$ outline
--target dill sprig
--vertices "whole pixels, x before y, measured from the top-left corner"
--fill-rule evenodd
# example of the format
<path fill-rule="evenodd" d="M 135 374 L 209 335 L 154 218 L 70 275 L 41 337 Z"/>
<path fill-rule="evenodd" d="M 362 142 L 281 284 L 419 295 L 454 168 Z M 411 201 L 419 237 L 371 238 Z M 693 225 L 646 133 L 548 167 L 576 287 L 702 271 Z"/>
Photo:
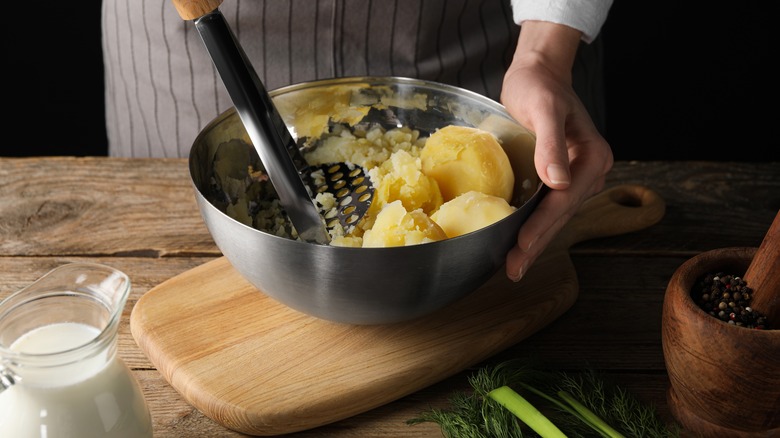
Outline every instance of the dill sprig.
<path fill-rule="evenodd" d="M 457 392 L 450 399 L 450 408 L 445 410 L 434 409 L 421 413 L 419 417 L 408 421 L 408 424 L 415 424 L 425 422 L 431 422 L 439 424 L 445 437 L 494 438 L 524 438 L 523 434 L 517 426 L 518 419 L 508 411 L 493 401 L 485 402 L 481 399 L 465 392 Z"/>
<path fill-rule="evenodd" d="M 542 430 L 544 434 L 558 434 L 562 431 L 565 436 L 573 438 L 612 437 L 675 438 L 679 436 L 679 428 L 675 425 L 667 425 L 658 416 L 654 406 L 642 404 L 623 388 L 609 383 L 590 369 L 575 373 L 545 370 L 530 358 L 508 360 L 491 367 L 481 368 L 467 378 L 473 391 L 456 393 L 451 396 L 448 409 L 431 409 L 408 421 L 410 425 L 426 422 L 433 422 L 439 425 L 446 438 L 527 438 L 543 436 L 535 431 Z M 514 415 L 506 406 L 512 405 L 520 417 Z M 519 417 L 530 418 L 531 426 L 521 421 Z M 501 404 L 495 398 L 502 399 Z"/>

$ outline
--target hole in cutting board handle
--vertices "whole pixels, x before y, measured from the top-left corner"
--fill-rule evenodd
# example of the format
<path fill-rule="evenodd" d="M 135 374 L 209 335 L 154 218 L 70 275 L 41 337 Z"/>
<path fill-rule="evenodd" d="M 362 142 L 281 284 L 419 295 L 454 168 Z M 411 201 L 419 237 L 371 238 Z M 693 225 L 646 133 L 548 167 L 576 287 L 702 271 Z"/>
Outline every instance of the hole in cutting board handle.
<path fill-rule="evenodd" d="M 651 194 L 646 188 L 639 186 L 622 186 L 616 190 L 613 190 L 610 194 L 610 200 L 614 203 L 624 207 L 637 208 L 648 205 L 651 200 L 650 196 Z"/>

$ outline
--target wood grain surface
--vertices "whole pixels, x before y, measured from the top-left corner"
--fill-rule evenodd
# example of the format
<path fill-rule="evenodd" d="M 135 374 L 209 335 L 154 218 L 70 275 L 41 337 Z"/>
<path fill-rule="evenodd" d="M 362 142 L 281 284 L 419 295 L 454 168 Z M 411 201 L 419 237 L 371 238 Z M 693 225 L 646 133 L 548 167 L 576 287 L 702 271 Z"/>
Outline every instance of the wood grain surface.
<path fill-rule="evenodd" d="M 711 249 L 736 246 L 758 247 L 780 207 L 780 162 L 742 163 L 723 161 L 663 162 L 617 162 L 607 177 L 607 187 L 625 184 L 648 186 L 666 201 L 666 211 L 660 223 L 637 232 L 589 240 L 571 246 L 569 253 L 579 281 L 579 298 L 565 314 L 521 342 L 446 379 L 387 404 L 332 424 L 290 435 L 297 437 L 442 437 L 440 429 L 432 423 L 409 426 L 405 422 L 427 408 L 447 406 L 452 392 L 467 389 L 466 379 L 476 368 L 514 357 L 533 356 L 556 370 L 578 370 L 589 366 L 619 384 L 646 403 L 656 406 L 663 418 L 673 422 L 666 399 L 668 384 L 661 345 L 661 310 L 665 289 L 673 272 L 690 257 Z M 163 377 L 131 337 L 129 315 L 137 300 L 154 286 L 221 256 L 200 219 L 189 179 L 186 160 L 48 157 L 44 158 L 0 158 L 0 299 L 28 285 L 52 268 L 71 261 L 86 260 L 108 264 L 129 274 L 134 287 L 120 326 L 119 353 L 141 382 L 152 414 L 155 437 L 237 437 L 245 435 L 223 427 L 190 405 Z"/>
<path fill-rule="evenodd" d="M 196 408 L 222 425 L 248 434 L 270 436 L 315 428 L 375 408 L 437 382 L 510 347 L 549 324 L 572 306 L 578 295 L 577 277 L 567 251 L 572 244 L 591 238 L 641 230 L 660 221 L 666 206 L 657 194 L 641 186 L 617 186 L 590 198 L 524 279 L 517 283 L 509 281 L 502 270 L 479 290 L 440 311 L 409 322 L 389 325 L 360 326 L 332 323 L 299 313 L 258 292 L 222 257 L 162 283 L 143 296 L 133 308 L 130 327 L 135 340 L 168 381 Z"/>

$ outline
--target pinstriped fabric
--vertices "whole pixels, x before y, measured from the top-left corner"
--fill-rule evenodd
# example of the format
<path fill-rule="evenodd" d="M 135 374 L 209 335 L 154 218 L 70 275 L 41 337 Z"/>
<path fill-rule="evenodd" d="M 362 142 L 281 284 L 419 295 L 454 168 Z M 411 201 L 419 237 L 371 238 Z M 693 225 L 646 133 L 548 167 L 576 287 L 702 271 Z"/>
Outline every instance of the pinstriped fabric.
<path fill-rule="evenodd" d="M 219 7 L 266 87 L 272 89 L 293 83 L 340 76 L 385 75 L 415 77 L 453 84 L 498 99 L 504 72 L 512 56 L 519 29 L 512 21 L 512 13 L 508 0 L 227 0 Z M 170 0 L 104 0 L 102 18 L 106 94 L 106 118 L 110 156 L 186 157 L 197 133 L 214 117 L 232 105 L 192 23 L 181 20 Z"/>

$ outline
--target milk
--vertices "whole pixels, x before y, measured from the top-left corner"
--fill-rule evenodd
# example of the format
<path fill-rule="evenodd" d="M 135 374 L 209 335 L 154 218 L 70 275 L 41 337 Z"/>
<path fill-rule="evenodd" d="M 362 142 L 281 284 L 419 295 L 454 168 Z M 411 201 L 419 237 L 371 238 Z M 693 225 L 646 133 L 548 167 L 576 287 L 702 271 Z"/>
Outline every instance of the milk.
<path fill-rule="evenodd" d="M 86 324 L 71 322 L 65 322 L 63 323 L 56 323 L 38 327 L 22 335 L 10 346 L 10 350 L 18 353 L 35 354 L 43 354 L 60 352 L 81 346 L 90 342 L 98 336 L 100 332 L 97 328 Z"/>
<path fill-rule="evenodd" d="M 70 437 L 77 438 L 100 437 L 122 437 L 135 438 L 152 436 L 151 419 L 140 388 L 127 367 L 115 354 L 115 340 L 104 348 L 94 348 L 76 361 L 64 361 L 56 366 L 19 367 L 17 372 L 21 380 L 0 394 L 0 436 L 19 438 L 34 437 L 47 438 Z M 58 353 L 88 344 L 100 334 L 99 330 L 89 325 L 70 322 L 63 322 L 38 327 L 22 335 L 9 347 L 15 353 L 35 354 Z"/>

